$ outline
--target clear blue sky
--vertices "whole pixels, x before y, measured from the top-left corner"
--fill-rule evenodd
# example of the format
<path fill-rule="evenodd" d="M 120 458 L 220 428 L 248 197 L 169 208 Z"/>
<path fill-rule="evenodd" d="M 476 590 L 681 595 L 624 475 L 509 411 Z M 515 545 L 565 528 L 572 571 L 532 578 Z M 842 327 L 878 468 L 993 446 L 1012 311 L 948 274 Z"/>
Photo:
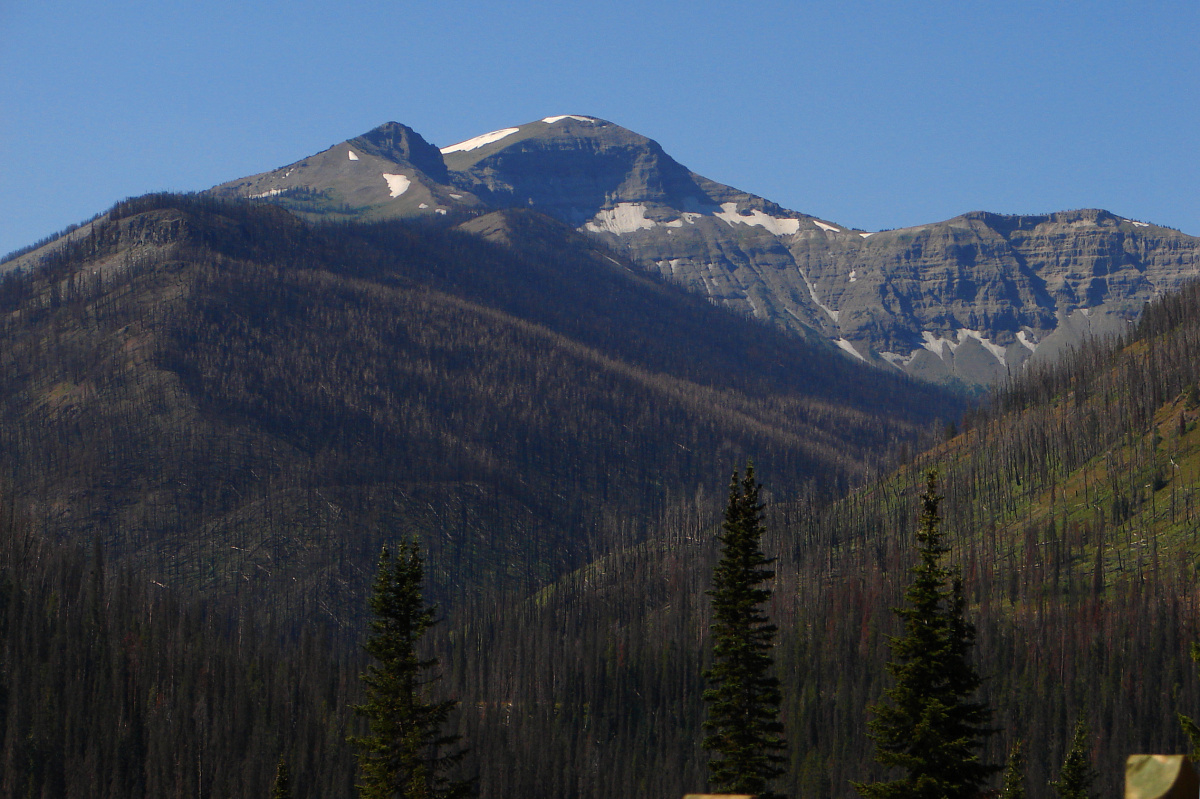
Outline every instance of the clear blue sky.
<path fill-rule="evenodd" d="M 0 255 L 103 210 L 117 199 L 156 190 L 194 190 L 289 163 L 392 119 L 409 124 L 438 146 L 552 114 L 598 115 L 656 139 L 678 160 L 701 174 L 838 223 L 874 230 L 941 220 L 973 209 L 1022 214 L 1092 206 L 1200 234 L 1200 2 L 709 2 L 461 2 L 449 1 L 358 2 L 183 0 L 84 2 L 61 0 L 0 0 Z"/>

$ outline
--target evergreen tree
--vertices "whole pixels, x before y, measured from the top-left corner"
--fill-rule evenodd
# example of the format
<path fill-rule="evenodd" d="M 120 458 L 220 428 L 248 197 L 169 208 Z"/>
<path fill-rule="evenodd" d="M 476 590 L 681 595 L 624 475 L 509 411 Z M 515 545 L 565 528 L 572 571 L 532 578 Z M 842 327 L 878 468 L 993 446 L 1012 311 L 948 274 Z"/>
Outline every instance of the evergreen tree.
<path fill-rule="evenodd" d="M 1003 786 L 1000 799 L 1025 799 L 1025 769 L 1024 740 L 1018 739 L 1013 745 L 1010 751 L 1008 764 L 1004 774 Z"/>
<path fill-rule="evenodd" d="M 1193 760 L 1200 758 L 1200 726 L 1197 725 L 1192 718 L 1181 713 L 1177 713 L 1178 719 L 1184 732 L 1188 738 L 1192 750 L 1191 753 Z M 1200 664 L 1200 644 L 1193 642 L 1190 649 L 1190 656 L 1194 663 Z"/>
<path fill-rule="evenodd" d="M 781 696 L 778 680 L 769 673 L 772 667 L 771 651 L 777 630 L 760 608 L 771 596 L 764 584 L 775 576 L 768 567 L 773 561 L 760 552 L 760 540 L 764 532 L 759 492 L 752 465 L 747 465 L 745 477 L 740 480 L 735 470 L 731 483 L 729 500 L 719 540 L 723 549 L 713 574 L 713 588 L 707 592 L 712 599 L 713 667 L 704 674 L 710 686 L 702 696 L 710 705 L 704 728 L 708 733 L 701 745 L 713 753 L 708 763 L 712 781 L 718 791 L 770 797 L 768 782 L 783 773 L 783 726 L 778 719 Z"/>
<path fill-rule="evenodd" d="M 905 594 L 906 605 L 895 609 L 903 624 L 903 635 L 889 639 L 892 659 L 886 666 L 895 683 L 884 692 L 886 701 L 872 705 L 868 732 L 875 743 L 877 761 L 886 767 L 904 769 L 904 777 L 853 786 L 867 799 L 974 799 L 998 767 L 982 763 L 978 752 L 987 737 L 996 731 L 987 726 L 992 714 L 986 703 L 969 700 L 982 681 L 968 660 L 975 637 L 975 629 L 965 618 L 965 602 L 961 580 L 941 562 L 950 549 L 942 543 L 936 471 L 927 473 L 927 487 L 922 496 L 922 510 L 917 535 L 919 562 L 912 570 L 913 578 Z"/>
<path fill-rule="evenodd" d="M 361 677 L 367 687 L 367 701 L 354 710 L 368 719 L 370 734 L 349 739 L 359 748 L 358 758 L 363 780 L 359 787 L 361 796 L 370 799 L 456 799 L 470 794 L 471 782 L 450 780 L 446 772 L 464 756 L 465 750 L 454 748 L 460 737 L 441 732 L 457 702 L 453 701 L 431 701 L 427 695 L 430 684 L 439 678 L 436 659 L 421 659 L 417 652 L 417 643 L 434 623 L 434 608 L 425 606 L 422 596 L 423 564 L 416 543 L 402 543 L 394 560 L 386 547 L 382 552 L 369 606 L 374 616 L 365 648 L 375 660 Z"/>
<path fill-rule="evenodd" d="M 290 770 L 285 759 L 281 759 L 277 766 L 276 773 L 272 790 L 271 799 L 292 799 Z"/>
<path fill-rule="evenodd" d="M 1081 717 L 1075 727 L 1071 746 L 1067 754 L 1058 780 L 1049 782 L 1051 786 L 1061 799 L 1093 799 L 1092 786 L 1098 776 L 1091 763 L 1090 731 L 1085 721 Z"/>

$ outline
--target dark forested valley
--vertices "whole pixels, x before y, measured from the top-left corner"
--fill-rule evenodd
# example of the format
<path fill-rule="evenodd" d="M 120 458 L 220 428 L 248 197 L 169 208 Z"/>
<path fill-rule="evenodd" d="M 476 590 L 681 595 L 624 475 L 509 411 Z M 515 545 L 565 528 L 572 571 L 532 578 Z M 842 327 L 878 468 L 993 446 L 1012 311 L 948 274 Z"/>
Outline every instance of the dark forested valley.
<path fill-rule="evenodd" d="M 0 790 L 7 796 L 268 796 L 278 761 L 289 762 L 295 796 L 353 796 L 356 771 L 346 735 L 359 730 L 365 594 L 381 544 L 416 537 L 428 563 L 427 595 L 442 617 L 426 641 L 441 666 L 440 694 L 461 702 L 450 724 L 469 749 L 460 773 L 478 776 L 479 796 L 677 796 L 706 787 L 701 675 L 708 662 L 708 587 L 728 473 L 751 459 L 766 490 L 767 553 L 778 559 L 770 615 L 780 629 L 776 658 L 790 763 L 779 789 L 792 796 L 854 796 L 849 782 L 877 778 L 865 717 L 886 683 L 887 641 L 912 562 L 918 487 L 928 466 L 941 471 L 947 538 L 979 636 L 974 655 L 998 726 L 986 755 L 998 764 L 1015 738 L 1027 740 L 1029 795 L 1047 797 L 1079 713 L 1090 719 L 1103 791 L 1117 790 L 1126 753 L 1185 750 L 1175 713 L 1200 709 L 1200 686 L 1186 652 L 1196 635 L 1197 482 L 1200 478 L 1200 289 L 1159 299 L 1124 339 L 1090 343 L 1055 366 L 1028 371 L 967 413 L 963 397 L 855 364 L 835 351 L 731 314 L 643 272 L 550 219 L 518 210 L 425 223 L 311 224 L 274 207 L 158 194 L 125 202 L 46 248 L 39 266 L 6 272 L 0 286 L 0 557 Z"/>

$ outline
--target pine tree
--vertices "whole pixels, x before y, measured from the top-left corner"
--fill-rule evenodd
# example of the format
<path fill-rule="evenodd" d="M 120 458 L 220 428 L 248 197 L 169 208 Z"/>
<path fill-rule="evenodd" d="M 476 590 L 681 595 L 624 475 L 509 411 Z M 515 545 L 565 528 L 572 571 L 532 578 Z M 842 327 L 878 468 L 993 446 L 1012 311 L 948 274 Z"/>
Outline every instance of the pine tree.
<path fill-rule="evenodd" d="M 359 748 L 358 760 L 363 776 L 359 794 L 366 799 L 455 799 L 469 795 L 472 786 L 469 781 L 451 781 L 446 772 L 464 756 L 466 750 L 450 748 L 457 746 L 459 736 L 441 732 L 457 703 L 453 701 L 431 701 L 427 695 L 431 684 L 439 678 L 436 659 L 421 659 L 416 651 L 419 640 L 434 623 L 434 608 L 425 606 L 422 596 L 423 564 L 416 544 L 401 543 L 394 560 L 386 548 L 382 552 L 369 606 L 374 616 L 365 648 L 375 660 L 361 677 L 367 687 L 367 701 L 353 709 L 368 720 L 370 734 L 349 739 Z"/>
<path fill-rule="evenodd" d="M 927 487 L 922 496 L 922 510 L 917 535 L 919 562 L 912 570 L 913 579 L 905 594 L 906 605 L 895 610 L 903 625 L 903 635 L 889 639 L 892 659 L 886 666 L 895 683 L 884 692 L 886 701 L 871 706 L 870 734 L 876 746 L 876 760 L 885 767 L 904 769 L 905 777 L 853 786 L 867 799 L 974 799 L 998 767 L 982 763 L 979 752 L 988 736 L 996 732 L 987 726 L 992 716 L 988 704 L 970 700 L 982 681 L 968 660 L 975 640 L 975 629 L 965 618 L 965 601 L 961 579 L 941 563 L 949 548 L 942 543 L 936 471 L 927 473 Z"/>
<path fill-rule="evenodd" d="M 764 532 L 759 492 L 752 465 L 748 465 L 743 480 L 734 472 L 722 531 L 718 539 L 722 545 L 721 557 L 714 570 L 712 589 L 706 593 L 712 598 L 713 667 L 704 674 L 710 686 L 702 696 L 710 705 L 704 728 L 708 733 L 701 745 L 712 752 L 709 763 L 712 782 L 719 791 L 770 797 L 769 782 L 783 773 L 783 725 L 777 720 L 781 698 L 779 681 L 769 674 L 773 665 L 771 651 L 777 630 L 760 608 L 771 596 L 764 584 L 775 576 L 768 567 L 773 561 L 760 552 L 760 540 Z"/>
<path fill-rule="evenodd" d="M 1000 799 L 1025 799 L 1025 768 L 1024 741 L 1019 738 L 1013 745 L 1010 752 L 1008 764 L 1004 774 L 1003 786 Z"/>
<path fill-rule="evenodd" d="M 1197 725 L 1192 718 L 1181 713 L 1176 714 L 1183 730 L 1188 739 L 1192 749 L 1191 754 L 1193 760 L 1200 758 L 1200 726 Z M 1200 644 L 1193 642 L 1190 648 L 1190 657 L 1194 663 L 1200 664 Z"/>
<path fill-rule="evenodd" d="M 1089 741 L 1090 731 L 1085 721 L 1081 717 L 1076 724 L 1070 749 L 1067 754 L 1058 780 L 1049 782 L 1051 786 L 1061 799 L 1093 799 L 1092 786 L 1097 776 L 1091 762 Z"/>
<path fill-rule="evenodd" d="M 278 762 L 273 788 L 272 787 L 271 799 L 292 799 L 290 772 L 286 760 L 282 759 Z"/>

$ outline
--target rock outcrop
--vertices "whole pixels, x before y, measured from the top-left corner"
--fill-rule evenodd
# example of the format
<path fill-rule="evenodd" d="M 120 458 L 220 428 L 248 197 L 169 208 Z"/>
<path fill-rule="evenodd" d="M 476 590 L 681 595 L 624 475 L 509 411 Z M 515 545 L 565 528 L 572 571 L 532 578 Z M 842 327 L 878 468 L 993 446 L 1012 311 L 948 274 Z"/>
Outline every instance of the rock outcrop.
<path fill-rule="evenodd" d="M 393 122 L 286 168 L 221 185 L 214 192 L 273 200 L 305 214 L 379 218 L 509 207 L 530 208 L 564 221 L 651 270 L 739 311 L 840 348 L 846 355 L 925 379 L 981 386 L 1002 380 L 1032 358 L 1048 357 L 1084 336 L 1123 328 L 1149 299 L 1200 275 L 1200 239 L 1097 209 L 1032 216 L 1008 216 L 979 212 L 932 224 L 881 232 L 863 231 L 784 208 L 768 200 L 704 178 L 675 161 L 658 143 L 605 120 L 566 114 L 495 131 L 437 150 L 409 128 Z"/>

